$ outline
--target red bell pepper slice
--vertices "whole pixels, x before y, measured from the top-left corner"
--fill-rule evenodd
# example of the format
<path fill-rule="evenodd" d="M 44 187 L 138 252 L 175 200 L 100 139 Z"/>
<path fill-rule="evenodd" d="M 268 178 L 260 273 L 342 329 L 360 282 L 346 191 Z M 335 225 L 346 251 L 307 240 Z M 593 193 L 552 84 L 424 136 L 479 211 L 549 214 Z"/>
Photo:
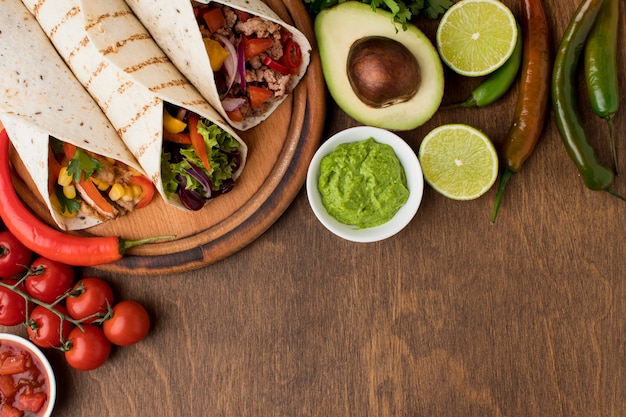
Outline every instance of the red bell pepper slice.
<path fill-rule="evenodd" d="M 113 216 L 116 210 L 113 207 L 105 198 L 100 192 L 90 178 L 86 180 L 82 179 L 79 183 L 82 188 L 87 195 L 102 211 L 107 213 Z"/>
<path fill-rule="evenodd" d="M 266 56 L 263 60 L 263 64 L 272 69 L 284 75 L 286 75 L 290 74 L 290 69 L 285 66 L 282 64 L 273 60 L 273 59 L 268 56 Z"/>
<path fill-rule="evenodd" d="M 63 147 L 65 155 L 68 160 L 73 159 L 77 151 L 77 147 L 75 145 L 65 142 L 64 141 L 63 146 Z"/>
<path fill-rule="evenodd" d="M 248 60 L 259 55 L 269 49 L 274 43 L 273 39 L 263 38 L 249 38 L 245 36 L 242 36 L 242 40 L 244 48 L 244 55 L 246 60 Z"/>
<path fill-rule="evenodd" d="M 62 167 L 60 163 L 57 160 L 51 148 L 49 148 L 48 157 L 48 168 L 49 172 L 48 177 L 48 190 L 49 194 L 53 193 L 60 172 Z"/>
<path fill-rule="evenodd" d="M 256 108 L 264 103 L 273 95 L 272 91 L 262 87 L 254 86 L 248 86 L 249 97 L 250 99 L 250 104 L 252 108 Z"/>
<path fill-rule="evenodd" d="M 207 154 L 206 145 L 204 141 L 204 137 L 198 132 L 198 124 L 200 120 L 199 116 L 195 113 L 191 113 L 188 119 L 189 123 L 188 127 L 192 145 L 196 153 L 201 160 L 205 168 L 210 172 L 211 170 Z"/>
<path fill-rule="evenodd" d="M 155 193 L 154 186 L 152 182 L 147 178 L 141 175 L 135 175 L 130 177 L 129 182 L 132 185 L 137 185 L 141 187 L 142 191 L 138 199 L 137 203 L 135 207 L 138 209 L 140 209 L 148 205 L 152 200 Z"/>
<path fill-rule="evenodd" d="M 203 10 L 201 15 L 203 19 L 211 33 L 216 31 L 226 25 L 226 21 L 222 12 L 219 8 L 208 8 Z"/>

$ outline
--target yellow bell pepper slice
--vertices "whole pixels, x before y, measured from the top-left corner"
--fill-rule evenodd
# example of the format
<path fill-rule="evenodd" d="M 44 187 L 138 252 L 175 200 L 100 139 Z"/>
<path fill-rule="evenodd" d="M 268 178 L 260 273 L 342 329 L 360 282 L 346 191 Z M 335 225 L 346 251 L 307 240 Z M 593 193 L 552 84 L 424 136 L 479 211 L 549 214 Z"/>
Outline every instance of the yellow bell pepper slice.
<path fill-rule="evenodd" d="M 203 38 L 205 46 L 211 65 L 212 71 L 218 71 L 223 65 L 225 61 L 229 54 L 220 43 L 212 39 L 208 38 Z"/>
<path fill-rule="evenodd" d="M 163 124 L 165 129 L 170 133 L 174 134 L 182 132 L 187 126 L 183 121 L 174 117 L 164 108 L 163 115 Z"/>

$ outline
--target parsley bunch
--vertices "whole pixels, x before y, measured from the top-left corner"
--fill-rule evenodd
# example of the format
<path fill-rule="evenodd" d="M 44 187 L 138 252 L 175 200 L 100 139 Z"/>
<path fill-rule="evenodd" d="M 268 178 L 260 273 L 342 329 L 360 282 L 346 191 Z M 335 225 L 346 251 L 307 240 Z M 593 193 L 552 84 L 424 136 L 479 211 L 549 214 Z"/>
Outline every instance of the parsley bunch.
<path fill-rule="evenodd" d="M 358 0 L 364 3 L 372 5 L 372 9 L 380 8 L 384 9 L 392 13 L 395 22 L 399 23 L 406 30 L 406 24 L 420 15 L 432 19 L 436 19 L 448 9 L 452 4 L 453 0 Z M 329 8 L 339 3 L 344 2 L 348 0 L 303 0 L 310 13 L 314 15 L 324 9 Z"/>

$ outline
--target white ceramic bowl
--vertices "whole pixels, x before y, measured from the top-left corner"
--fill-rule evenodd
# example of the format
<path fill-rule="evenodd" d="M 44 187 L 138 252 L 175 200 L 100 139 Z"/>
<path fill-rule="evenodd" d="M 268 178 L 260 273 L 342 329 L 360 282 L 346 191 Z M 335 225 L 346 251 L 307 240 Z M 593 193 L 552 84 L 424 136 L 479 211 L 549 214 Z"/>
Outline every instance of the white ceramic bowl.
<path fill-rule="evenodd" d="M 310 206 L 321 223 L 329 230 L 338 236 L 347 240 L 357 242 L 375 242 L 391 237 L 403 229 L 414 217 L 422 200 L 424 185 L 423 175 L 419 161 L 414 151 L 401 137 L 385 129 L 367 126 L 358 126 L 341 131 L 332 136 L 322 144 L 312 159 L 307 174 L 306 187 Z M 369 228 L 360 229 L 350 225 L 342 224 L 329 214 L 322 203 L 321 195 L 318 189 L 318 182 L 320 174 L 320 162 L 323 157 L 333 152 L 336 147 L 341 144 L 366 140 L 372 136 L 375 141 L 392 146 L 405 171 L 409 193 L 408 199 L 391 220 L 381 225 Z"/>
<path fill-rule="evenodd" d="M 49 387 L 48 399 L 46 404 L 44 405 L 44 409 L 38 414 L 42 417 L 50 417 L 53 411 L 56 399 L 57 391 L 55 374 L 47 358 L 38 347 L 28 340 L 22 337 L 13 334 L 5 333 L 0 333 L 0 343 L 5 342 L 3 341 L 13 342 L 20 345 L 24 350 L 28 352 L 38 360 L 42 366 L 47 378 Z"/>

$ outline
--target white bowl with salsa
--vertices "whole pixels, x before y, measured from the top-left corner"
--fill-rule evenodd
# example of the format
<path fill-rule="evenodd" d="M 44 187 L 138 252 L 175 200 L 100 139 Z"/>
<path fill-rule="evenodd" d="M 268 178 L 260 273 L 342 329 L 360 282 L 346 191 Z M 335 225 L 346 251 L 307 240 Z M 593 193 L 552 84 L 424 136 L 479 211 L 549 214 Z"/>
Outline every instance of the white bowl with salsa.
<path fill-rule="evenodd" d="M 329 230 L 338 236 L 347 240 L 357 242 L 375 242 L 391 237 L 403 229 L 414 218 L 422 199 L 424 184 L 422 170 L 416 154 L 404 140 L 393 132 L 379 128 L 367 126 L 358 126 L 341 131 L 332 136 L 322 144 L 312 159 L 307 174 L 306 188 L 310 206 L 321 223 Z"/>
<path fill-rule="evenodd" d="M 49 417 L 52 413 L 56 398 L 56 380 L 51 365 L 40 349 L 28 340 L 16 335 L 5 333 L 0 333 L 0 407 L 14 408 L 23 412 L 22 417 Z"/>

